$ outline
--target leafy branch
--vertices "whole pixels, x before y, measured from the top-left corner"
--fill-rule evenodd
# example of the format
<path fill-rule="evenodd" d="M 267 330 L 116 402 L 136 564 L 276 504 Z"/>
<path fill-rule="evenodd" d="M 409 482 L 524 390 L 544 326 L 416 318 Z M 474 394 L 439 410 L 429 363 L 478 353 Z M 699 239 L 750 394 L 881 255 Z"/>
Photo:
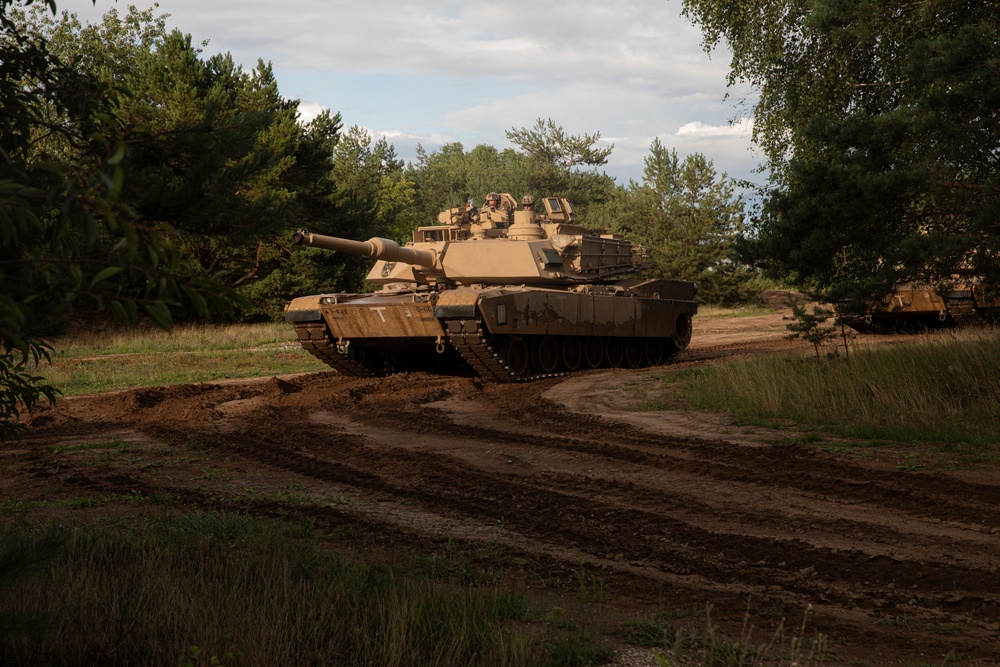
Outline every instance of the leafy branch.
<path fill-rule="evenodd" d="M 791 340 L 802 338 L 813 345 L 817 359 L 820 358 L 819 348 L 827 340 L 837 335 L 837 329 L 835 325 L 826 325 L 827 321 L 836 314 L 833 310 L 819 305 L 813 305 L 811 313 L 802 302 L 789 297 L 788 304 L 793 314 L 782 318 L 791 322 L 786 326 L 792 333 L 786 337 Z"/>

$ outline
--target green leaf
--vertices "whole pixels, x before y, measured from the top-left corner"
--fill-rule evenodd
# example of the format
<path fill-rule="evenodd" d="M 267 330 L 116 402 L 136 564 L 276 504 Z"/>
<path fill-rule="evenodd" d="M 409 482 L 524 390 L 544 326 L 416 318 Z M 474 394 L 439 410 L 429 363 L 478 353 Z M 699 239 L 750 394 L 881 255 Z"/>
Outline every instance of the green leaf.
<path fill-rule="evenodd" d="M 208 317 L 210 314 L 208 304 L 204 297 L 195 289 L 185 286 L 183 289 L 197 314 L 203 317 Z"/>
<path fill-rule="evenodd" d="M 172 329 L 172 319 L 169 310 L 163 301 L 154 301 L 143 305 L 144 309 L 157 325 L 163 329 L 169 331 Z"/>
<path fill-rule="evenodd" d="M 112 187 L 111 192 L 115 195 L 121 192 L 124 179 L 124 171 L 120 166 L 116 166 L 113 171 L 112 180 Z"/>
<path fill-rule="evenodd" d="M 131 321 L 128 313 L 125 307 L 120 301 L 113 300 L 108 304 L 112 314 L 118 320 L 123 323 L 130 323 Z"/>
<path fill-rule="evenodd" d="M 82 273 L 80 268 L 77 264 L 73 264 L 69 266 L 69 272 L 73 282 L 73 285 L 78 288 L 82 285 L 83 279 Z"/>
<path fill-rule="evenodd" d="M 96 241 L 99 231 L 98 225 L 93 216 L 88 212 L 83 214 L 82 225 L 87 245 L 92 246 Z"/>
<path fill-rule="evenodd" d="M 95 275 L 90 284 L 89 289 L 93 289 L 95 285 L 109 278 L 119 274 L 122 270 L 121 267 L 111 266 L 103 269 Z"/>
<path fill-rule="evenodd" d="M 124 143 L 120 143 L 117 148 L 114 154 L 107 160 L 107 164 L 112 166 L 116 166 L 120 164 L 125 155 L 126 148 Z"/>

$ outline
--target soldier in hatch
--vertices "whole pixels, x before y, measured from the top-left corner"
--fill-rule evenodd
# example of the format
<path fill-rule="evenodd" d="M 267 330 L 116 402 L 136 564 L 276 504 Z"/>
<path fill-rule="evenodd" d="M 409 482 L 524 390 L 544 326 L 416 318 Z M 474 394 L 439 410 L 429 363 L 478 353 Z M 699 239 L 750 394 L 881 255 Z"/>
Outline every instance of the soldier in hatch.
<path fill-rule="evenodd" d="M 522 198 L 521 202 L 524 211 L 530 213 L 532 222 L 538 222 L 538 215 L 534 212 L 535 197 L 531 195 L 526 195 Z"/>
<path fill-rule="evenodd" d="M 479 222 L 485 227 L 491 227 L 501 229 L 508 227 L 511 220 L 511 211 L 508 210 L 501 198 L 496 192 L 490 192 L 487 196 L 486 201 L 486 205 L 479 210 Z M 485 223 L 493 223 L 489 226 Z"/>

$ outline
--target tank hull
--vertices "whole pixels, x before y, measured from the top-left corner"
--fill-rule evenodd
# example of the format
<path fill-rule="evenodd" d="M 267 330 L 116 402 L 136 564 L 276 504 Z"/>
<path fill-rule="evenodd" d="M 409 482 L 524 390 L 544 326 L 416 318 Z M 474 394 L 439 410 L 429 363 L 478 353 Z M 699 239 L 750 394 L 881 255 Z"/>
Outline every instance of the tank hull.
<path fill-rule="evenodd" d="M 910 332 L 949 327 L 977 327 L 995 321 L 1000 311 L 1000 300 L 987 293 L 979 282 L 970 280 L 952 285 L 947 290 L 939 291 L 930 285 L 919 283 L 909 283 L 898 285 L 884 303 L 872 308 L 863 316 L 844 316 L 844 323 L 861 333 L 879 333 Z"/>
<path fill-rule="evenodd" d="M 633 286 L 587 286 L 563 289 L 516 286 L 453 289 L 438 293 L 418 290 L 363 295 L 323 295 L 295 298 L 286 309 L 286 319 L 294 325 L 302 346 L 339 372 L 347 375 L 370 376 L 413 370 L 452 372 L 467 367 L 488 380 L 521 381 L 589 368 L 623 366 L 636 367 L 664 364 L 688 345 L 691 335 L 691 318 L 697 311 L 694 284 L 680 281 L 649 281 Z"/>

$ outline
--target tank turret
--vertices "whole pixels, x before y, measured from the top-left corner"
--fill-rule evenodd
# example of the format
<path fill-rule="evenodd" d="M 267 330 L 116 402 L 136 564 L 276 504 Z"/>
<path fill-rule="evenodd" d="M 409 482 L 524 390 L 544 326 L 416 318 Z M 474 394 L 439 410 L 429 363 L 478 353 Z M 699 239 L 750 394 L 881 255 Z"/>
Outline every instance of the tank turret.
<path fill-rule="evenodd" d="M 376 375 L 415 368 L 467 365 L 483 377 L 499 380 L 524 379 L 587 367 L 657 365 L 687 346 L 691 332 L 691 318 L 697 311 L 695 284 L 665 279 L 614 281 L 648 267 L 646 249 L 617 235 L 592 233 L 577 223 L 570 201 L 557 197 L 540 198 L 545 212 L 534 211 L 535 198 L 526 196 L 519 211 L 511 195 L 490 193 L 489 204 L 481 209 L 458 207 L 441 212 L 436 225 L 419 227 L 405 247 L 382 237 L 360 242 L 298 230 L 293 238 L 294 243 L 357 255 L 376 260 L 366 279 L 384 287 L 374 294 L 333 294 L 299 297 L 288 304 L 285 318 L 294 324 L 304 347 L 342 373 L 353 375 Z M 458 363 L 443 363 L 457 357 Z"/>
<path fill-rule="evenodd" d="M 572 207 L 566 199 L 551 197 L 542 199 L 546 212 L 540 215 L 529 208 L 511 212 L 499 205 L 488 222 L 484 220 L 485 214 L 474 209 L 452 209 L 439 214 L 440 224 L 418 228 L 404 248 L 389 239 L 373 238 L 365 243 L 298 230 L 292 239 L 295 243 L 358 255 L 377 260 L 366 279 L 376 284 L 394 284 L 398 283 L 463 285 L 546 284 L 561 285 L 599 282 L 648 268 L 646 249 L 617 235 L 591 233 L 574 222 Z M 509 194 L 504 193 L 502 203 L 515 201 Z"/>

